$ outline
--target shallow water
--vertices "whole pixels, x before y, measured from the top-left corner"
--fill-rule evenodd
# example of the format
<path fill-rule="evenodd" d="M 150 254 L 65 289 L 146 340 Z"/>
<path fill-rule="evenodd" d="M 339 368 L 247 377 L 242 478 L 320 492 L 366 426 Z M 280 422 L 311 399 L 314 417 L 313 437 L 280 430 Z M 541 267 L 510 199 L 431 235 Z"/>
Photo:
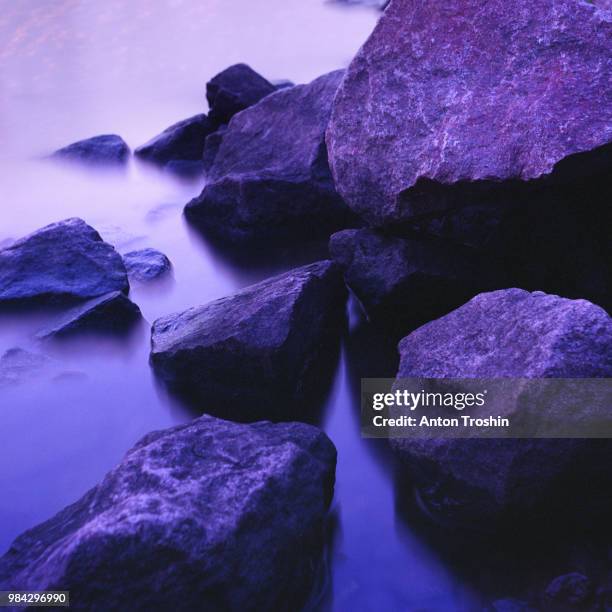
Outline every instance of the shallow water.
<path fill-rule="evenodd" d="M 374 25 L 378 12 L 360 7 L 342 8 L 319 0 L 211 1 L 86 0 L 0 0 L 0 218 L 0 245 L 51 222 L 75 215 L 84 218 L 121 252 L 150 245 L 166 253 L 174 264 L 173 280 L 155 288 L 133 288 L 131 294 L 149 323 L 161 315 L 215 299 L 269 275 L 319 257 L 315 249 L 280 255 L 262 265 L 248 265 L 217 251 L 189 229 L 182 217 L 182 206 L 201 190 L 201 183 L 178 180 L 135 162 L 121 172 L 102 172 L 41 162 L 36 157 L 75 140 L 100 133 L 117 132 L 134 148 L 176 120 L 205 110 L 204 83 L 215 73 L 236 61 L 245 61 L 270 79 L 288 78 L 300 83 L 347 64 Z M 51 354 L 43 372 L 17 387 L 0 389 L 0 549 L 4 551 L 18 533 L 49 517 L 92 487 L 144 433 L 191 419 L 190 413 L 157 389 L 148 365 L 149 331 L 144 327 L 123 343 L 85 342 Z M 359 436 L 356 385 L 344 350 L 324 417 L 324 427 L 338 448 L 339 458 L 334 509 L 339 519 L 331 559 L 331 582 L 322 607 L 333 610 L 479 610 L 479 598 L 397 514 L 392 472 L 380 441 L 364 441 Z M 34 334 L 54 320 L 52 312 L 0 317 L 0 353 L 14 345 L 40 352 Z"/>

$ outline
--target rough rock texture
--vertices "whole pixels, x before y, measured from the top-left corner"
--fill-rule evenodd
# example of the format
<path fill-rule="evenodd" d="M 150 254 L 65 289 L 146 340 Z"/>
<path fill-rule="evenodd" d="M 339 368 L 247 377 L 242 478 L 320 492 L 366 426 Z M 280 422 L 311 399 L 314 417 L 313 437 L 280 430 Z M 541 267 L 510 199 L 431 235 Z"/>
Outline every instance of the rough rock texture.
<path fill-rule="evenodd" d="M 126 163 L 130 154 L 130 149 L 123 139 L 117 135 L 100 135 L 73 143 L 54 152 L 50 157 L 57 159 L 80 162 L 95 165 L 122 165 Z"/>
<path fill-rule="evenodd" d="M 612 320 L 604 310 L 584 300 L 570 300 L 539 292 L 531 293 L 518 289 L 509 289 L 479 295 L 457 310 L 414 331 L 399 343 L 401 359 L 397 379 L 415 377 L 448 378 L 598 378 L 612 376 Z M 395 439 L 390 443 L 416 480 L 421 499 L 428 508 L 442 517 L 478 528 L 488 521 L 518 516 L 525 517 L 544 503 L 555 503 L 562 509 L 579 499 L 584 513 L 590 508 L 609 509 L 612 500 L 607 492 L 611 484 L 608 466 L 612 455 L 610 440 L 550 439 Z"/>
<path fill-rule="evenodd" d="M 195 170 L 202 171 L 202 154 L 206 137 L 214 131 L 213 124 L 205 114 L 200 114 L 176 123 L 169 127 L 145 144 L 135 149 L 135 155 L 140 158 L 166 167 L 175 168 L 180 164 L 184 167 L 188 166 Z"/>
<path fill-rule="evenodd" d="M 139 307 L 135 304 L 122 292 L 116 291 L 93 299 L 68 311 L 59 323 L 52 328 L 39 334 L 40 339 L 64 339 L 74 337 L 78 335 L 95 333 L 114 334 L 121 334 L 127 332 L 137 321 L 141 320 L 142 316 Z"/>
<path fill-rule="evenodd" d="M 263 418 L 275 420 L 314 420 L 318 408 L 314 399 L 320 393 L 323 381 L 329 379 L 342 327 L 346 294 L 340 272 L 331 262 L 323 261 L 296 269 L 249 287 L 233 295 L 183 312 L 158 319 L 153 323 L 151 361 L 157 375 L 173 390 L 194 400 L 200 408 L 217 415 L 239 421 L 251 421 Z"/>
<path fill-rule="evenodd" d="M 169 273 L 172 268 L 171 262 L 165 254 L 153 248 L 146 248 L 122 254 L 123 260 L 130 280 L 143 283 L 159 279 Z"/>
<path fill-rule="evenodd" d="M 218 74 L 206 84 L 206 96 L 209 106 L 209 119 L 217 126 L 229 122 L 232 117 L 239 112 L 257 103 L 263 98 L 276 90 L 275 86 L 260 75 L 247 65 L 241 63 L 229 67 Z"/>
<path fill-rule="evenodd" d="M 285 240 L 320 237 L 348 225 L 350 217 L 348 209 L 336 193 L 329 169 L 324 137 L 332 102 L 343 72 L 337 70 L 310 83 L 279 91 L 236 116 L 229 125 L 208 175 L 210 181 L 199 196 L 186 205 L 186 216 L 211 236 L 234 242 Z"/>
<path fill-rule="evenodd" d="M 92 611 L 129 610 L 268 610 L 291 611 L 301 609 L 314 583 L 322 548 L 322 526 L 333 494 L 336 452 L 328 437 L 314 427 L 297 423 L 240 425 L 204 416 L 191 423 L 146 435 L 96 487 L 54 517 L 18 537 L 0 561 L 0 583 L 3 589 L 71 590 L 71 609 Z"/>
<path fill-rule="evenodd" d="M 214 164 L 215 159 L 222 143 L 223 137 L 227 130 L 227 125 L 222 125 L 213 133 L 206 137 L 202 155 L 202 160 L 205 173 L 211 169 Z"/>
<path fill-rule="evenodd" d="M 554 602 L 558 604 L 564 604 L 574 609 L 584 609 L 590 597 L 593 593 L 593 586 L 589 578 L 579 573 L 576 572 L 559 576 L 552 580 L 545 591 L 545 599 L 549 602 Z"/>
<path fill-rule="evenodd" d="M 403 331 L 402 335 L 415 327 L 440 316 L 459 306 L 479 292 L 505 286 L 504 270 L 492 268 L 490 261 L 482 259 L 479 254 L 468 248 L 460 246 L 450 246 L 441 240 L 428 240 L 408 239 L 386 235 L 374 230 L 342 230 L 331 237 L 329 247 L 331 258 L 342 267 L 347 284 L 360 301 L 371 320 Z"/>
<path fill-rule="evenodd" d="M 434 4 L 411 0 L 394 0 L 381 18 L 375 30 L 350 65 L 335 102 L 327 138 L 330 161 L 337 188 L 347 203 L 371 224 L 393 223 L 470 202 L 486 188 L 538 179 L 551 174 L 559 162 L 581 152 L 596 152 L 575 167 L 562 169 L 563 179 L 610 167 L 610 148 L 600 149 L 612 140 L 612 61 L 612 22 L 609 4 L 576 0 L 504 1 L 453 0 Z"/>
<path fill-rule="evenodd" d="M 60 302 L 87 299 L 115 291 L 128 292 L 129 286 L 126 271 L 121 257 L 112 246 L 104 242 L 96 231 L 79 218 L 71 218 L 45 227 L 21 239 L 0 252 L 0 305 L 37 301 Z"/>

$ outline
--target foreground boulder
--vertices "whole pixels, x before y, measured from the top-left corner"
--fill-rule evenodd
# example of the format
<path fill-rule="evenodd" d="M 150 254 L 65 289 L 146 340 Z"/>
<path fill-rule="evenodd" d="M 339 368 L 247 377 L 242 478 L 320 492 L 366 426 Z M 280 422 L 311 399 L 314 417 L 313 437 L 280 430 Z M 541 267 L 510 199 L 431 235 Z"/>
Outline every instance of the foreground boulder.
<path fill-rule="evenodd" d="M 227 130 L 227 125 L 222 125 L 213 133 L 206 137 L 202 155 L 202 161 L 205 173 L 207 172 L 213 167 L 215 159 L 220 148 L 224 136 Z"/>
<path fill-rule="evenodd" d="M 0 251 L 0 305 L 6 305 L 31 302 L 63 302 L 87 299 L 115 291 L 128 292 L 129 286 L 126 270 L 121 257 L 112 246 L 102 240 L 99 233 L 79 218 L 71 218 L 45 227 L 17 241 L 7 248 Z"/>
<path fill-rule="evenodd" d="M 299 268 L 256 284 L 228 297 L 155 321 L 152 328 L 151 362 L 156 373 L 172 390 L 195 401 L 197 405 L 217 415 L 241 421 L 253 421 L 263 418 L 275 420 L 315 420 L 318 406 L 315 400 L 334 371 L 334 358 L 341 333 L 346 295 L 340 272 L 331 262 L 324 261 Z"/>
<path fill-rule="evenodd" d="M 219 73 L 206 84 L 206 96 L 209 106 L 209 117 L 212 123 L 217 126 L 228 123 L 235 114 L 255 104 L 268 95 L 275 91 L 276 87 L 256 72 L 246 64 L 240 63 L 231 66 Z"/>
<path fill-rule="evenodd" d="M 503 268 L 497 269 L 471 249 L 460 246 L 453 246 L 439 240 L 427 240 L 407 239 L 383 234 L 373 230 L 342 230 L 331 237 L 329 247 L 331 257 L 343 270 L 346 283 L 362 304 L 370 320 L 381 323 L 388 327 L 403 331 L 402 335 L 413 328 L 438 317 L 461 305 L 475 294 L 501 286 L 505 286 Z"/>
<path fill-rule="evenodd" d="M 523 0 L 511 4 L 503 1 L 454 0 L 433 6 L 416 0 L 394 0 L 350 66 L 335 102 L 327 138 L 330 161 L 337 188 L 348 204 L 373 225 L 398 223 L 482 199 L 494 203 L 501 192 L 546 177 L 559 170 L 558 180 L 573 180 L 575 176 L 609 172 L 612 113 L 610 94 L 612 39 L 612 21 L 604 3 L 549 0 L 535 3 Z M 569 163 L 576 155 L 591 152 L 588 158 L 581 157 L 576 164 Z"/>
<path fill-rule="evenodd" d="M 604 310 L 584 300 L 570 300 L 539 292 L 531 293 L 518 289 L 509 289 L 479 295 L 457 310 L 414 331 L 399 343 L 401 359 L 397 378 L 603 378 L 612 376 L 612 320 Z M 607 467 L 612 457 L 612 446 L 608 440 L 569 439 L 432 439 L 394 438 L 390 443 L 416 481 L 422 502 L 440 517 L 478 528 L 490 521 L 531 516 L 548 502 L 566 510 L 579 498 L 582 512 L 609 510 L 611 478 Z M 516 412 L 510 418 L 521 419 L 521 414 Z"/>
<path fill-rule="evenodd" d="M 153 248 L 147 248 L 129 252 L 123 255 L 123 260 L 130 280 L 142 283 L 148 282 L 162 278 L 170 272 L 172 268 L 171 262 L 165 254 Z"/>
<path fill-rule="evenodd" d="M 18 537 L 0 561 L 0 584 L 2 589 L 71 590 L 71 609 L 97 611 L 124 610 L 128 601 L 130 610 L 268 610 L 291 611 L 303 608 L 315 581 L 323 546 L 323 523 L 333 494 L 336 452 L 328 437 L 314 427 L 296 423 L 239 425 L 205 416 L 191 423 L 146 435 L 96 487 L 54 517 Z"/>
<path fill-rule="evenodd" d="M 123 139 L 117 135 L 100 135 L 73 143 L 54 152 L 51 157 L 55 159 L 78 162 L 94 165 L 124 165 L 128 160 L 130 153 L 130 149 Z"/>
<path fill-rule="evenodd" d="M 186 170 L 190 169 L 195 172 L 202 172 L 202 155 L 206 137 L 214 131 L 213 124 L 204 113 L 193 117 L 177 122 L 149 141 L 135 150 L 135 155 L 140 158 L 170 169 L 181 169 Z"/>
<path fill-rule="evenodd" d="M 186 205 L 185 215 L 211 236 L 232 242 L 268 242 L 272 240 L 290 241 L 296 237 L 311 238 L 329 235 L 331 231 L 347 226 L 352 220 L 348 210 L 336 192 L 329 170 L 324 137 L 335 92 L 342 77 L 342 71 L 337 71 L 319 78 L 307 85 L 301 85 L 279 91 L 236 116 L 228 127 L 208 174 L 209 182 L 199 196 Z"/>
<path fill-rule="evenodd" d="M 88 301 L 67 312 L 60 322 L 50 329 L 39 334 L 40 339 L 66 339 L 85 334 L 123 334 L 130 330 L 142 317 L 139 307 L 131 301 L 124 293 L 116 291 Z"/>

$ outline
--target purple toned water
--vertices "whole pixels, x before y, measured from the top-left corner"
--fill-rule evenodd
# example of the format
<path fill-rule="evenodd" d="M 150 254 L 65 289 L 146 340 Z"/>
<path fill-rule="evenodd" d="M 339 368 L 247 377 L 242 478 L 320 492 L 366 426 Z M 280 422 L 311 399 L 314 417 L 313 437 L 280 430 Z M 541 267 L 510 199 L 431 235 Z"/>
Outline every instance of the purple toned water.
<path fill-rule="evenodd" d="M 120 133 L 133 148 L 175 121 L 205 110 L 204 85 L 207 79 L 233 62 L 245 61 L 270 79 L 288 78 L 300 83 L 347 64 L 373 27 L 379 13 L 363 7 L 345 8 L 318 0 L 233 0 L 130 0 L 0 0 L 0 245 L 48 223 L 72 216 L 81 216 L 121 251 L 150 246 L 167 253 L 174 265 L 174 282 L 155 290 L 133 289 L 131 295 L 150 324 L 158 316 L 212 300 L 310 257 L 308 253 L 247 270 L 214 250 L 188 228 L 182 217 L 182 206 L 201 190 L 201 183 L 179 181 L 133 161 L 126 172 L 96 172 L 37 161 L 37 157 L 72 141 L 101 133 Z M 98 481 L 144 433 L 185 421 L 191 415 L 157 389 L 148 365 L 149 332 L 144 328 L 123 344 L 87 343 L 53 355 L 49 372 L 17 387 L 0 389 L 0 549 L 5 550 L 16 535 L 73 502 Z M 397 515 L 392 473 L 380 445 L 359 438 L 355 386 L 343 355 L 325 413 L 324 427 L 338 448 L 339 458 L 334 512 L 338 520 L 331 557 L 331 580 L 322 607 L 333 610 L 471 610 L 480 608 L 477 597 L 425 541 Z M 0 353 L 14 345 L 38 351 L 33 335 L 54 319 L 52 313 L 42 313 L 0 318 Z"/>

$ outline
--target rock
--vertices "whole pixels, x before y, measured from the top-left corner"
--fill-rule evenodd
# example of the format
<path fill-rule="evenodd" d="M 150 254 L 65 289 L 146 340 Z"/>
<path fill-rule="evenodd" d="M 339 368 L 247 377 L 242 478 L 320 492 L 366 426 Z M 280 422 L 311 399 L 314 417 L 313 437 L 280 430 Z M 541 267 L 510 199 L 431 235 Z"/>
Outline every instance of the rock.
<path fill-rule="evenodd" d="M 307 85 L 302 85 L 279 91 L 235 116 L 224 135 L 220 148 L 208 173 L 209 181 L 200 196 L 188 203 L 185 210 L 186 217 L 213 238 L 232 243 L 250 242 L 293 241 L 298 237 L 305 239 L 328 236 L 331 231 L 345 227 L 354 221 L 335 190 L 328 166 L 324 136 L 332 101 L 343 73 L 337 71 L 319 78 Z"/>
<path fill-rule="evenodd" d="M 286 79 L 281 79 L 277 80 L 271 82 L 275 87 L 278 90 L 287 88 L 295 86 L 295 83 L 290 80 Z"/>
<path fill-rule="evenodd" d="M 493 602 L 492 605 L 494 612 L 538 612 L 537 610 L 526 602 L 521 600 L 513 599 L 501 599 Z"/>
<path fill-rule="evenodd" d="M 155 321 L 152 328 L 151 362 L 157 375 L 172 390 L 191 399 L 213 414 L 240 421 L 252 421 L 264 418 L 274 420 L 314 420 L 318 406 L 314 400 L 322 389 L 322 381 L 330 378 L 342 327 L 346 294 L 339 270 L 327 260 L 296 269 L 253 285 L 233 295 Z"/>
<path fill-rule="evenodd" d="M 466 247 L 449 245 L 441 240 L 406 239 L 383 234 L 374 230 L 342 230 L 331 237 L 329 248 L 332 259 L 342 267 L 347 284 L 361 302 L 370 320 L 401 331 L 405 334 L 409 330 L 447 313 L 460 305 L 479 292 L 507 285 L 504 280 L 504 269 L 492 266 L 490 261 L 482 259 L 478 253 Z"/>
<path fill-rule="evenodd" d="M 135 149 L 135 155 L 140 158 L 178 172 L 193 171 L 202 171 L 202 154 L 206 137 L 214 131 L 214 126 L 205 114 L 200 114 L 176 123 L 169 127 L 145 144 Z"/>
<path fill-rule="evenodd" d="M 123 292 L 116 291 L 93 299 L 68 311 L 59 323 L 52 328 L 39 334 L 39 338 L 46 340 L 52 339 L 56 340 L 70 338 L 80 335 L 93 333 L 114 334 L 122 334 L 127 332 L 136 322 L 141 320 L 142 316 L 139 307 L 130 300 Z"/>
<path fill-rule="evenodd" d="M 205 140 L 202 157 L 204 171 L 207 172 L 211 169 L 214 164 L 215 159 L 219 150 L 224 136 L 227 130 L 227 125 L 222 125 L 214 132 L 208 136 Z"/>
<path fill-rule="evenodd" d="M 206 96 L 209 106 L 209 117 L 213 124 L 217 126 L 229 122 L 232 117 L 239 112 L 255 104 L 276 90 L 275 86 L 260 75 L 247 65 L 240 63 L 231 66 L 219 73 L 206 84 Z"/>
<path fill-rule="evenodd" d="M 363 6 L 376 8 L 380 10 L 384 10 L 389 4 L 391 0 L 335 0 L 335 3 L 350 6 Z"/>
<path fill-rule="evenodd" d="M 100 135 L 73 143 L 54 152 L 51 157 L 56 159 L 79 162 L 94 165 L 124 165 L 128 160 L 130 153 L 130 149 L 123 139 L 117 135 Z"/>
<path fill-rule="evenodd" d="M 172 268 L 171 262 L 166 255 L 155 249 L 151 248 L 140 249 L 123 254 L 123 260 L 130 280 L 143 283 L 159 279 L 169 273 Z"/>
<path fill-rule="evenodd" d="M 38 376 L 45 371 L 51 362 L 50 358 L 44 355 L 34 353 L 18 347 L 14 347 L 4 352 L 0 359 L 0 388 L 20 384 L 26 382 L 32 377 Z"/>
<path fill-rule="evenodd" d="M 336 450 L 325 434 L 311 426 L 296 423 L 239 425 L 205 416 L 190 423 L 146 435 L 98 485 L 54 517 L 19 536 L 0 560 L 0 583 L 3 589 L 71 590 L 71 609 L 96 612 L 125 609 L 128 601 L 130 610 L 271 610 L 288 611 L 302 609 L 315 582 L 323 548 L 323 523 L 333 494 Z"/>
<path fill-rule="evenodd" d="M 397 378 L 606 378 L 612 374 L 612 320 L 604 310 L 584 300 L 570 300 L 538 292 L 530 293 L 517 288 L 480 294 L 455 311 L 414 331 L 399 343 L 401 359 Z M 612 458 L 612 447 L 607 440 L 571 439 L 423 439 L 393 438 L 392 447 L 416 481 L 421 500 L 429 510 L 444 520 L 480 527 L 492 522 L 532 516 L 548 503 L 556 504 L 557 511 L 572 511 L 572 503 L 580 499 L 580 511 L 585 517 L 591 508 L 608 508 L 612 501 L 607 494 L 593 496 L 593 491 L 610 491 L 610 475 L 604 468 Z M 522 414 L 510 414 L 511 419 L 520 420 Z"/>
<path fill-rule="evenodd" d="M 559 0 L 505 2 L 495 0 L 484 5 L 477 0 L 455 0 L 434 6 L 414 0 L 394 0 L 379 21 L 374 32 L 352 61 L 336 98 L 327 135 L 330 163 L 338 191 L 349 205 L 372 225 L 401 223 L 482 199 L 490 204 L 506 193 L 548 177 L 566 183 L 580 176 L 609 173 L 612 133 L 611 64 L 607 60 L 612 52 L 612 19 L 602 3 Z"/>
<path fill-rule="evenodd" d="M 569 605 L 575 609 L 584 609 L 583 607 L 593 593 L 593 586 L 590 580 L 585 576 L 579 573 L 571 573 L 559 576 L 551 581 L 545 591 L 545 598 L 556 603 Z"/>
<path fill-rule="evenodd" d="M 0 251 L 0 305 L 34 302 L 63 302 L 87 299 L 115 291 L 129 292 L 129 285 L 125 268 L 122 259 L 112 246 L 104 242 L 96 231 L 79 218 L 71 218 L 45 227 L 19 240 L 9 247 Z"/>

